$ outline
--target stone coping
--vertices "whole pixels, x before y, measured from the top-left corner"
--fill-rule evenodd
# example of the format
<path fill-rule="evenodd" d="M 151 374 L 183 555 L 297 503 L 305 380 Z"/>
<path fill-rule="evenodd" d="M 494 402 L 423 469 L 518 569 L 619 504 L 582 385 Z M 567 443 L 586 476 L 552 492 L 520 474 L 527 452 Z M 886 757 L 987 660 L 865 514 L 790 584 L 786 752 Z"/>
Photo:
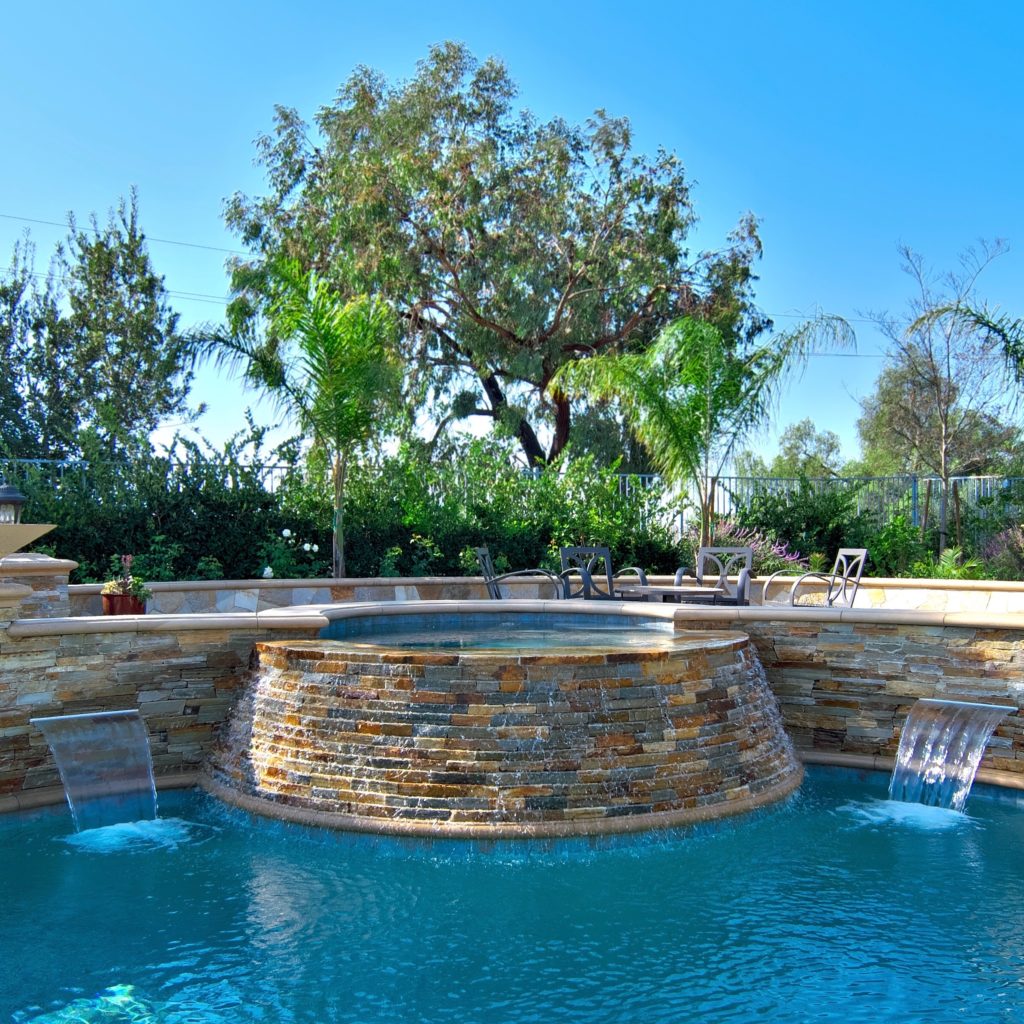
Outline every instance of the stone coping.
<path fill-rule="evenodd" d="M 880 756 L 824 751 L 808 749 L 796 751 L 804 764 L 810 764 L 891 773 L 896 759 Z M 974 781 L 1004 788 L 1024 790 L 1024 775 L 990 768 L 980 767 L 977 772 Z"/>
<path fill-rule="evenodd" d="M 482 584 L 480 576 L 434 576 L 428 577 L 258 578 L 223 580 L 151 581 L 146 585 L 155 592 L 185 589 L 194 590 L 280 589 L 343 586 L 406 586 L 460 584 Z M 899 577 L 864 577 L 859 585 L 863 588 L 912 589 L 983 591 L 1015 591 L 1024 593 L 1024 582 L 1003 580 L 963 580 Z M 72 569 L 79 563 L 29 553 L 8 556 L 0 562 L 1 569 L 14 559 L 47 560 L 49 566 Z M 70 585 L 72 592 L 85 595 L 100 594 L 102 583 Z M 673 578 L 671 574 L 648 574 L 652 581 L 671 583 Z M 769 577 L 760 576 L 751 578 L 751 590 L 760 588 Z M 788 579 L 779 580 L 782 586 Z"/>
<path fill-rule="evenodd" d="M 321 588 L 354 586 L 406 586 L 460 584 L 482 584 L 482 577 L 466 577 L 444 576 L 440 577 L 392 577 L 256 578 L 231 580 L 159 581 L 147 581 L 146 586 L 154 592 L 167 592 L 185 589 L 198 591 L 269 589 Z M 103 583 L 73 584 L 69 588 L 74 594 L 88 595 L 101 594 Z M 74 566 L 78 563 L 68 563 Z"/>
<path fill-rule="evenodd" d="M 42 787 L 0 796 L 0 814 L 10 813 L 66 803 L 64 787 Z M 155 776 L 155 783 L 157 790 L 189 789 L 200 785 L 202 774 L 198 771 L 184 772 Z"/>
<path fill-rule="evenodd" d="M 1024 612 L 939 612 L 894 608 L 837 608 L 779 605 L 724 606 L 650 603 L 646 602 L 519 599 L 501 600 L 418 600 L 336 603 L 286 607 L 256 612 L 169 614 L 150 614 L 139 616 L 86 616 L 40 619 L 16 619 L 7 630 L 12 639 L 70 634 L 131 632 L 135 633 L 216 630 L 321 629 L 337 618 L 443 612 L 451 614 L 521 612 L 533 613 L 616 614 L 652 619 L 670 619 L 683 626 L 690 620 L 741 622 L 750 621 L 830 622 L 1024 630 Z M 18 585 L 0 585 L 0 602 L 9 590 Z"/>
<path fill-rule="evenodd" d="M 32 588 L 26 585 L 0 582 L 0 607 L 15 607 L 28 597 L 33 593 Z"/>
<path fill-rule="evenodd" d="M 7 576 L 30 575 L 49 575 L 68 574 L 78 567 L 78 562 L 71 560 L 54 558 L 46 555 L 30 552 L 19 552 L 0 557 L 0 574 Z"/>

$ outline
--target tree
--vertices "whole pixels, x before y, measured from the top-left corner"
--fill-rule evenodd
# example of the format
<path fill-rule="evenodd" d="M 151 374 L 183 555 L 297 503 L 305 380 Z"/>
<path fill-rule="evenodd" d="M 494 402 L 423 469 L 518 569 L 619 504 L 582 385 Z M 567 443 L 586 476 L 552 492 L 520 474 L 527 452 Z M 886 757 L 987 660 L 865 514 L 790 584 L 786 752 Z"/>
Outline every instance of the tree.
<path fill-rule="evenodd" d="M 561 367 L 551 385 L 586 394 L 597 400 L 616 399 L 636 437 L 645 445 L 651 459 L 670 485 L 679 486 L 692 482 L 697 488 L 701 520 L 701 546 L 709 543 L 713 518 L 714 496 L 718 476 L 740 442 L 765 421 L 783 382 L 814 350 L 827 345 L 845 346 L 852 343 L 852 332 L 844 321 L 826 316 L 771 339 L 768 343 L 739 352 L 716 325 L 687 317 L 670 324 L 647 351 L 622 355 L 602 354 Z"/>
<path fill-rule="evenodd" d="M 417 370 L 413 394 L 441 428 L 454 421 L 482 416 L 517 438 L 530 465 L 556 458 L 569 440 L 573 412 L 568 395 L 549 386 L 558 368 L 590 353 L 648 344 L 670 320 L 686 312 L 712 316 L 731 337 L 751 338 L 766 325 L 749 307 L 750 266 L 761 250 L 752 218 L 744 219 L 723 251 L 691 257 L 684 244 L 694 218 L 687 182 L 678 158 L 663 150 L 651 159 L 633 153 L 629 122 L 598 111 L 583 128 L 555 119 L 545 124 L 512 106 L 516 88 L 498 60 L 477 61 L 461 45 L 447 43 L 432 49 L 412 80 L 394 87 L 366 67 L 356 70 L 332 105 L 319 109 L 313 131 L 293 109 L 277 108 L 275 133 L 259 140 L 259 158 L 268 173 L 269 194 L 254 198 L 236 195 L 227 206 L 227 221 L 253 253 L 233 267 L 233 324 L 238 329 L 267 302 L 266 269 L 283 254 L 299 260 L 342 294 L 379 293 L 391 299 L 402 320 L 406 358 Z M 550 445 L 542 444 L 542 420 L 551 434 Z"/>
<path fill-rule="evenodd" d="M 1017 319 L 990 309 L 986 306 L 952 305 L 947 304 L 929 309 L 911 325 L 911 330 L 919 330 L 933 325 L 944 317 L 950 317 L 960 322 L 965 328 L 981 331 L 1001 345 L 1006 364 L 1017 385 L 1024 385 L 1024 319 Z"/>
<path fill-rule="evenodd" d="M 818 431 L 810 417 L 797 423 L 789 425 L 780 436 L 778 453 L 771 463 L 771 476 L 819 478 L 838 475 L 841 465 L 841 443 L 838 435 L 831 431 Z"/>
<path fill-rule="evenodd" d="M 333 494 L 333 571 L 336 578 L 345 576 L 344 535 L 344 500 L 350 458 L 385 431 L 399 401 L 402 370 L 397 348 L 397 322 L 391 309 L 383 302 L 363 295 L 345 302 L 323 279 L 302 269 L 296 260 L 276 263 L 267 279 L 269 291 L 266 320 L 260 333 L 217 330 L 196 333 L 191 340 L 195 359 L 210 358 L 241 373 L 247 382 L 264 390 L 311 435 L 314 452 L 322 456 L 330 468 Z"/>
<path fill-rule="evenodd" d="M 10 270 L 0 285 L 0 348 L 6 367 L 0 400 L 4 415 L 3 445 L 7 456 L 67 457 L 89 452 L 109 458 L 131 449 L 148 449 L 150 432 L 168 417 L 186 414 L 191 377 L 185 369 L 185 340 L 177 330 L 178 316 L 169 307 L 162 278 L 153 271 L 138 218 L 137 198 L 133 192 L 129 202 L 122 201 L 103 228 L 93 216 L 89 230 L 79 229 L 72 218 L 67 243 L 58 247 L 46 276 L 38 283 L 34 271 L 34 250 L 29 241 L 16 246 Z"/>
<path fill-rule="evenodd" d="M 903 320 L 882 314 L 875 319 L 891 346 L 875 394 L 864 401 L 858 426 L 867 464 L 917 472 L 927 470 L 939 477 L 939 553 L 947 547 L 949 498 L 953 476 L 979 472 L 996 464 L 1002 454 L 1011 452 L 1019 443 L 1019 428 L 1012 420 L 1012 396 L 1006 395 L 1006 365 L 999 340 L 990 332 L 954 313 L 936 316 L 928 313 L 947 307 L 969 307 L 979 275 L 1004 249 L 997 244 L 963 252 L 959 270 L 937 277 L 925 267 L 922 257 L 905 246 L 900 249 L 904 270 L 913 280 L 916 293 L 909 303 L 910 315 Z"/>
<path fill-rule="evenodd" d="M 841 443 L 838 435 L 831 431 L 817 431 L 812 419 L 806 418 L 799 422 L 788 426 L 779 437 L 779 449 L 769 465 L 763 458 L 748 450 L 737 453 L 735 460 L 736 476 L 755 477 L 792 478 L 805 477 L 810 479 L 837 476 L 841 467 Z"/>

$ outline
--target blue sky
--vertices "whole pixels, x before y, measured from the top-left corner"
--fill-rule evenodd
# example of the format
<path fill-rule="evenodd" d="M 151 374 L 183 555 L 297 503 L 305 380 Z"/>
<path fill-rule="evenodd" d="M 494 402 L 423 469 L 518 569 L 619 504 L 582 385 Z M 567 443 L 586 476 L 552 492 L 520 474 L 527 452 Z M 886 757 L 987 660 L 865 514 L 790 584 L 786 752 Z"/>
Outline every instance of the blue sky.
<path fill-rule="evenodd" d="M 235 191 L 260 192 L 263 178 L 253 163 L 255 136 L 270 129 L 274 104 L 292 105 L 311 118 L 359 63 L 376 68 L 393 80 L 410 76 L 430 44 L 450 38 L 465 42 L 478 57 L 501 57 L 520 87 L 520 102 L 540 116 L 582 121 L 597 107 L 632 119 L 637 150 L 675 150 L 690 173 L 700 222 L 693 247 L 716 248 L 746 210 L 760 218 L 764 249 L 756 295 L 782 330 L 817 309 L 849 317 L 859 336 L 857 357 L 816 357 L 755 447 L 772 452 L 776 433 L 804 416 L 841 436 L 847 456 L 856 456 L 857 401 L 871 393 L 885 345 L 866 318 L 873 311 L 902 312 L 912 287 L 899 269 L 896 245 L 908 243 L 939 271 L 953 268 L 958 253 L 981 238 L 1005 237 L 1012 248 L 981 279 L 982 297 L 1018 315 L 1024 314 L 1024 211 L 1021 201 L 1024 6 L 1011 2 L 802 3 L 586 3 L 287 3 L 58 3 L 6 5 L 0 45 L 0 89 L 6 98 L 5 152 L 0 171 L 0 259 L 27 227 L 38 246 L 40 271 L 62 229 L 11 218 L 56 221 L 106 212 L 134 184 L 154 260 L 186 325 L 217 318 L 226 287 L 222 252 L 170 244 L 171 240 L 229 249 L 238 244 L 222 225 L 223 200 Z M 195 395 L 212 406 L 199 428 L 217 441 L 242 425 L 241 409 L 254 399 L 205 370 Z M 272 410 L 256 404 L 257 419 L 273 421 Z"/>

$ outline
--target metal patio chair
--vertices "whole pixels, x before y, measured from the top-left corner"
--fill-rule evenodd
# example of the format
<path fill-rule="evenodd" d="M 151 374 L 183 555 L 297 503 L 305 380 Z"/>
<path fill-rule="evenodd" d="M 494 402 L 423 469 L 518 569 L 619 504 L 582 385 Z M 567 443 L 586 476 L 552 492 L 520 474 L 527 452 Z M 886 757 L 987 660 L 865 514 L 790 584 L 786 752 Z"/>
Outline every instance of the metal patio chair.
<path fill-rule="evenodd" d="M 732 547 L 702 547 L 698 549 L 694 571 L 684 566 L 675 572 L 674 586 L 683 586 L 686 579 L 695 579 L 699 585 L 711 584 L 718 589 L 707 594 L 689 594 L 681 596 L 680 600 L 687 603 L 730 605 L 748 605 L 753 558 L 753 549 L 747 546 Z M 730 581 L 733 576 L 737 577 L 735 585 Z"/>
<path fill-rule="evenodd" d="M 640 585 L 646 586 L 648 581 L 644 570 L 638 567 L 629 567 L 613 573 L 609 547 L 596 546 L 569 546 L 560 548 L 560 555 L 562 570 L 560 575 L 564 585 L 565 598 L 577 598 L 603 600 L 620 600 L 627 599 L 617 592 L 616 582 L 630 574 Z"/>
<path fill-rule="evenodd" d="M 518 578 L 526 580 L 532 577 L 540 581 L 542 578 L 555 586 L 555 598 L 562 598 L 564 589 L 562 578 L 556 574 L 540 568 L 520 570 L 502 574 L 497 574 L 494 566 L 492 557 L 487 546 L 473 548 L 480 567 L 489 598 L 499 600 L 504 598 L 500 585 L 505 581 Z"/>
<path fill-rule="evenodd" d="M 829 607 L 852 607 L 860 583 L 868 553 L 866 548 L 839 549 L 831 572 L 804 572 L 793 581 L 788 591 L 788 599 L 785 603 L 792 605 L 800 605 L 800 588 L 810 581 L 824 582 L 826 586 L 823 604 Z M 769 588 L 776 579 L 795 571 L 783 569 L 769 576 L 763 587 L 761 603 L 784 603 L 777 600 L 772 602 L 768 600 Z"/>

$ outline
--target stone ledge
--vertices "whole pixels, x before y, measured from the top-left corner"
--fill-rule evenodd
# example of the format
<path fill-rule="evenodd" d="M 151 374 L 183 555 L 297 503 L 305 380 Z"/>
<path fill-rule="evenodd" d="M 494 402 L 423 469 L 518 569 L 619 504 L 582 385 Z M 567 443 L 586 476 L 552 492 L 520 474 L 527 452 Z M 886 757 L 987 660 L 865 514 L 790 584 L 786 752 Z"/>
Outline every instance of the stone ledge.
<path fill-rule="evenodd" d="M 486 823 L 423 821 L 366 817 L 306 809 L 259 798 L 238 792 L 206 774 L 200 777 L 198 785 L 219 800 L 253 814 L 313 827 L 396 836 L 442 839 L 475 839 L 483 841 L 569 838 L 587 836 L 595 837 L 683 827 L 733 816 L 776 803 L 797 790 L 802 781 L 803 771 L 797 771 L 773 787 L 751 796 L 738 797 L 725 803 L 639 815 L 527 823 Z"/>
<path fill-rule="evenodd" d="M 66 803 L 66 794 L 63 787 L 46 787 L 0 796 L 0 814 L 17 812 Z M 174 773 L 155 777 L 157 791 L 194 788 L 200 785 L 200 770 Z"/>
<path fill-rule="evenodd" d="M 891 773 L 895 763 L 893 758 L 879 756 L 803 749 L 798 749 L 797 754 L 803 763 Z M 1024 776 L 1016 773 L 982 767 L 977 770 L 975 782 L 1011 789 L 1024 790 Z"/>

